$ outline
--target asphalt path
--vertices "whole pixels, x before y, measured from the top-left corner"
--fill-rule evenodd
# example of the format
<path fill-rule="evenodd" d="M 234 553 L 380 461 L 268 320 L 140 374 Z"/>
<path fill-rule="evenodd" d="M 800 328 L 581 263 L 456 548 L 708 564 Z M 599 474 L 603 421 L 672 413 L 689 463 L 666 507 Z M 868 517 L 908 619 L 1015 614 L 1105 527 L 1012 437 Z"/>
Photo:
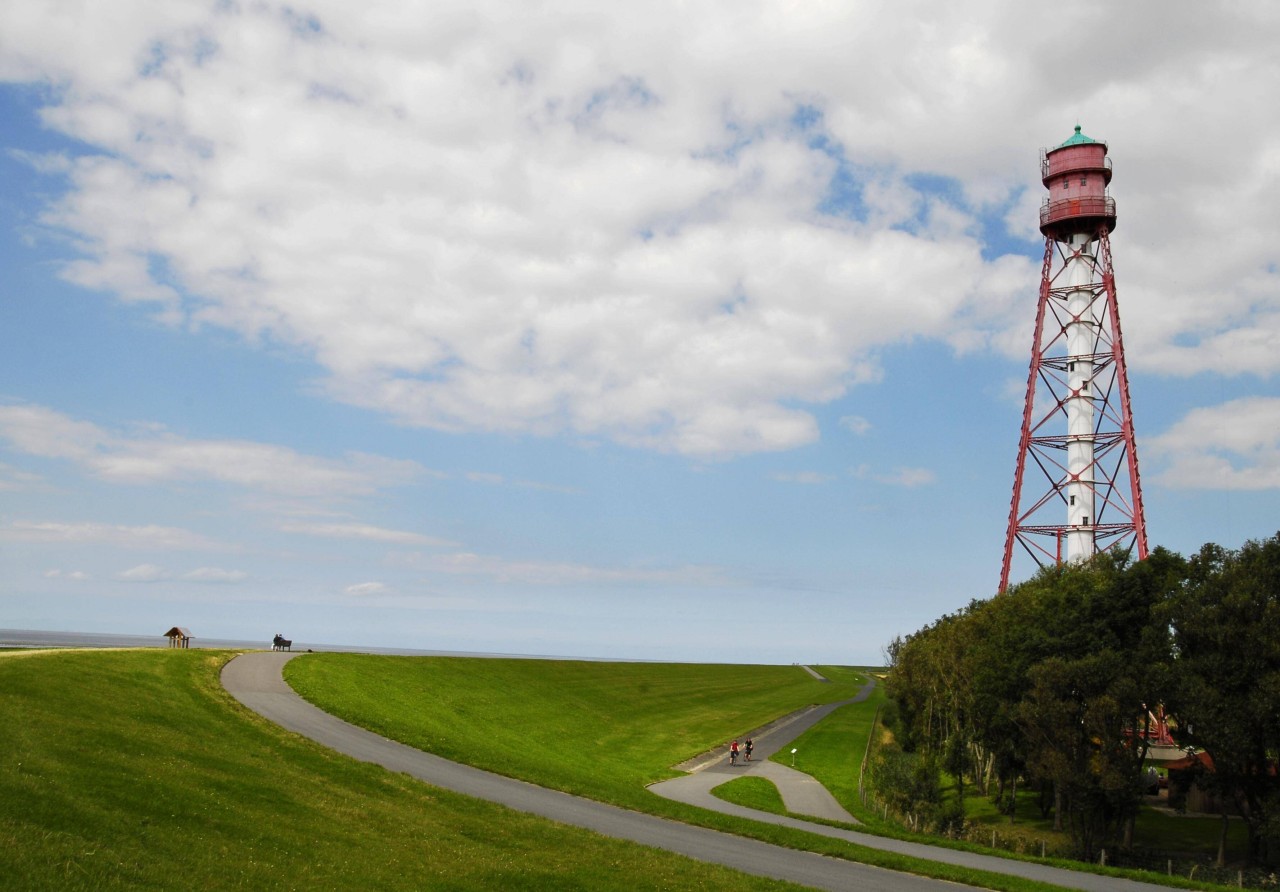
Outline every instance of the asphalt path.
<path fill-rule="evenodd" d="M 682 854 L 701 861 L 720 864 L 754 875 L 785 880 L 823 890 L 857 889 L 872 892 L 940 892 L 957 888 L 955 884 L 787 848 L 624 809 L 554 791 L 450 761 L 382 737 L 334 717 L 301 699 L 282 679 L 283 665 L 299 653 L 255 652 L 236 657 L 223 668 L 222 684 L 240 703 L 274 723 L 346 755 L 410 775 L 432 785 L 617 838 Z M 747 809 L 709 797 L 719 811 L 736 816 L 788 826 L 866 846 L 926 859 L 1034 879 L 1068 888 L 1105 892 L 1168 892 L 1165 887 L 895 840 Z M 791 740 L 816 720 L 790 722 Z"/>

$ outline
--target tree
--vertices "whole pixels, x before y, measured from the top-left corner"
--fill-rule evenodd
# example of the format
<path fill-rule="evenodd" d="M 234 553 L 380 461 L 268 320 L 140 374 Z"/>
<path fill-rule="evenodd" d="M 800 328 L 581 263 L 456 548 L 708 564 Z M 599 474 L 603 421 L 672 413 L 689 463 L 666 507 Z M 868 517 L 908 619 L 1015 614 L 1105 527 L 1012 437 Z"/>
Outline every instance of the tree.
<path fill-rule="evenodd" d="M 1179 743 L 1203 748 L 1213 761 L 1212 769 L 1200 779 L 1224 801 L 1233 801 L 1249 825 L 1249 860 L 1275 861 L 1276 824 L 1280 816 L 1280 786 L 1276 774 L 1276 760 L 1280 750 L 1280 534 L 1263 541 L 1249 541 L 1236 553 L 1208 543 L 1190 562 L 1188 583 L 1169 605 L 1168 622 L 1172 630 L 1176 672 L 1169 699 L 1169 711 L 1177 718 L 1175 733 Z M 1225 864 L 1226 809 L 1217 860 Z"/>

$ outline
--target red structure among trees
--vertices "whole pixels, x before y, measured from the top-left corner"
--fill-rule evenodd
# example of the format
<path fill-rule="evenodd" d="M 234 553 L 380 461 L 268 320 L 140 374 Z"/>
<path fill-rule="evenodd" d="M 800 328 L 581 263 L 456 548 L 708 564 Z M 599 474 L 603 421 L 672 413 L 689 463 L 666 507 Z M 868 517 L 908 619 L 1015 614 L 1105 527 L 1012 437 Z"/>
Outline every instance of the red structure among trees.
<path fill-rule="evenodd" d="M 1106 144 L 1083 135 L 1078 125 L 1071 139 L 1041 154 L 1042 181 L 1049 193 L 1041 207 L 1040 228 L 1046 240 L 1027 388 L 999 590 L 1006 590 L 1016 545 L 1042 566 L 1067 560 L 1085 560 L 1102 550 L 1136 550 L 1137 559 L 1146 559 L 1148 549 L 1137 456 L 1109 236 L 1116 224 L 1115 202 L 1107 192 L 1113 173 Z"/>

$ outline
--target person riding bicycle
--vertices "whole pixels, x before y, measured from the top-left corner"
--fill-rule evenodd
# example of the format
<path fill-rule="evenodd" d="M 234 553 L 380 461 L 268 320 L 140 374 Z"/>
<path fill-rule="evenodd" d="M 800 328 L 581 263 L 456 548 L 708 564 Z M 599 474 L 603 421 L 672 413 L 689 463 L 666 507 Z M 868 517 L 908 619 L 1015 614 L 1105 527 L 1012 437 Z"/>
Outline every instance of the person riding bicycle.
<path fill-rule="evenodd" d="M 731 765 L 736 764 L 739 752 L 739 742 L 735 738 L 730 745 L 730 759 Z"/>

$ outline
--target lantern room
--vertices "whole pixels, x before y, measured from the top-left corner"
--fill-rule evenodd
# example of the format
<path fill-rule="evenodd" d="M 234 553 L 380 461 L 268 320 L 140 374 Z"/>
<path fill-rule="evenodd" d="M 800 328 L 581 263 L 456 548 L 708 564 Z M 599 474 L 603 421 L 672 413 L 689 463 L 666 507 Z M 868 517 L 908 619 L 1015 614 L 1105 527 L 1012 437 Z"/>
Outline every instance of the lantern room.
<path fill-rule="evenodd" d="M 1112 177 L 1111 161 L 1107 156 L 1107 144 L 1084 136 L 1078 124 L 1073 136 L 1057 147 L 1043 152 L 1041 162 L 1042 181 L 1049 193 L 1041 205 L 1040 226 L 1041 233 L 1058 241 L 1069 241 L 1074 234 L 1086 234 L 1094 239 L 1104 227 L 1107 232 L 1113 231 L 1116 224 L 1115 202 L 1106 192 Z"/>

